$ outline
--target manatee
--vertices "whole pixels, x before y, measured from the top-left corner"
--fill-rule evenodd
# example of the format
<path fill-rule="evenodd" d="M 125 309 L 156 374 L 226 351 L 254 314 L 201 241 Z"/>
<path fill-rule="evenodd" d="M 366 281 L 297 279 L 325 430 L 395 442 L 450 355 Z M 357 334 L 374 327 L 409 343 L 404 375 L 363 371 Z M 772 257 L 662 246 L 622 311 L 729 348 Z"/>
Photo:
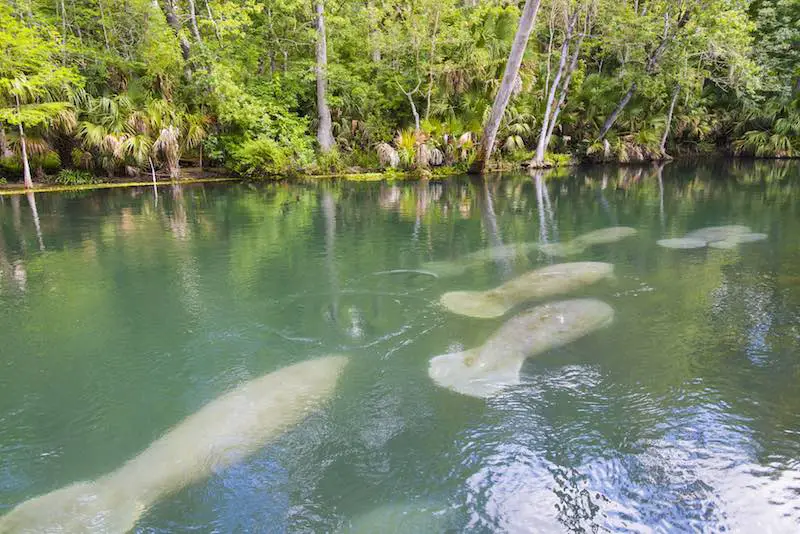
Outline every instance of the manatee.
<path fill-rule="evenodd" d="M 460 352 L 441 355 L 431 358 L 429 366 L 429 375 L 436 384 L 462 394 L 482 398 L 492 397 L 506 387 L 520 383 L 520 370 L 525 359 L 571 342 L 611 323 L 615 312 L 607 303 L 594 299 L 574 299 L 545 304 L 522 313 L 507 321 L 481 346 Z"/>
<path fill-rule="evenodd" d="M 730 237 L 751 232 L 749 227 L 741 225 L 727 225 L 723 226 L 717 226 L 701 228 L 687 233 L 685 237 L 702 240 L 709 242 L 725 240 Z"/>
<path fill-rule="evenodd" d="M 170 430 L 141 453 L 116 470 L 93 481 L 79 482 L 21 503 L 0 519 L 0 533 L 123 533 L 131 530 L 142 515 L 159 500 L 230 465 L 242 460 L 302 421 L 311 413 L 320 409 L 333 394 L 340 374 L 349 359 L 344 356 L 334 355 L 291 365 L 248 382 L 212 401 Z"/>
<path fill-rule="evenodd" d="M 465 255 L 457 260 L 427 262 L 422 265 L 422 269 L 427 272 L 434 273 L 440 277 L 451 277 L 460 275 L 472 268 L 479 267 L 493 261 L 506 260 L 513 260 L 519 257 L 524 257 L 539 247 L 539 243 L 529 242 L 515 243 L 481 249 Z"/>
<path fill-rule="evenodd" d="M 373 509 L 362 515 L 356 517 L 345 526 L 340 532 L 344 534 L 416 534 L 455 533 L 459 531 L 455 522 L 456 517 L 454 509 L 431 503 L 390 503 Z"/>
<path fill-rule="evenodd" d="M 688 249 L 705 248 L 707 244 L 707 241 L 701 239 L 684 237 L 685 238 L 678 238 L 662 239 L 657 241 L 657 244 L 662 247 L 676 249 Z"/>
<path fill-rule="evenodd" d="M 545 298 L 569 292 L 613 275 L 613 265 L 601 262 L 574 262 L 553 265 L 531 271 L 507 282 L 497 288 L 485 291 L 457 291 L 444 293 L 440 299 L 441 304 L 454 313 L 479 318 L 492 318 L 502 316 L 518 304 L 530 300 Z"/>
<path fill-rule="evenodd" d="M 722 249 L 732 249 L 738 247 L 740 244 L 766 240 L 768 236 L 763 233 L 744 233 L 742 234 L 734 235 L 722 240 L 709 242 L 709 246 L 713 248 Z"/>
<path fill-rule="evenodd" d="M 590 246 L 617 242 L 627 237 L 633 236 L 637 233 L 636 229 L 628 227 L 615 226 L 596 230 L 581 235 L 565 243 L 556 243 L 540 245 L 539 249 L 547 255 L 561 257 L 579 254 L 586 250 Z"/>

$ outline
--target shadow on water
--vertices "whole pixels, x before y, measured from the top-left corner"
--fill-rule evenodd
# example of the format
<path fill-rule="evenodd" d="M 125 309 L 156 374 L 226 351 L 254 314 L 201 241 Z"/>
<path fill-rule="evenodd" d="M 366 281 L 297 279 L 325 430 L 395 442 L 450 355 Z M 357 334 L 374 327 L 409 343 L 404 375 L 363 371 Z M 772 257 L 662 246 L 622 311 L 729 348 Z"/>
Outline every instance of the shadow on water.
<path fill-rule="evenodd" d="M 28 498 L 114 470 L 200 406 L 244 381 L 314 356 L 345 351 L 353 359 L 328 407 L 249 459 L 159 502 L 136 526 L 142 531 L 252 530 L 269 523 L 279 532 L 367 531 L 378 523 L 406 525 L 406 532 L 653 531 L 795 531 L 800 520 L 800 388 L 800 212 L 800 166 L 797 162 L 717 161 L 638 167 L 592 167 L 479 179 L 464 177 L 419 182 L 215 184 L 161 187 L 156 201 L 152 188 L 0 197 L 0 364 L 0 514 Z M 574 290 L 564 297 L 598 298 L 615 308 L 612 325 L 523 362 L 518 384 L 489 399 L 474 399 L 435 385 L 427 375 L 430 357 L 480 346 L 507 320 L 533 304 L 519 302 L 505 318 L 479 319 L 451 314 L 438 303 L 444 292 L 490 290 L 531 270 L 565 260 L 613 263 L 615 279 Z M 656 241 L 719 225 L 745 225 L 768 238 L 727 249 L 665 250 Z M 584 243 L 580 237 L 613 225 L 637 230 L 623 240 Z M 548 257 L 540 247 L 576 243 L 568 259 Z"/>

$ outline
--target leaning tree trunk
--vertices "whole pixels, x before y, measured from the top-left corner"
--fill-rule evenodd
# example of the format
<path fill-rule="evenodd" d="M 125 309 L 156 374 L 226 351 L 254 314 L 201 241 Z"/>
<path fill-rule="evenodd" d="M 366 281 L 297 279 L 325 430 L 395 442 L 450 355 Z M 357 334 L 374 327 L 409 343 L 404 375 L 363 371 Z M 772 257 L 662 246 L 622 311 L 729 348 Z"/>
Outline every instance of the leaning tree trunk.
<path fill-rule="evenodd" d="M 317 0 L 315 6 L 317 18 L 316 69 L 316 91 L 318 114 L 318 121 L 317 138 L 321 152 L 328 152 L 333 148 L 334 142 L 332 131 L 331 113 L 327 103 L 327 53 L 326 36 L 324 20 L 324 0 Z"/>
<path fill-rule="evenodd" d="M 690 18 L 690 11 L 688 10 L 681 14 L 677 21 L 675 30 L 671 36 L 669 32 L 669 19 L 665 14 L 665 23 L 663 35 L 658 45 L 649 56 L 645 68 L 645 74 L 650 75 L 654 73 L 670 42 L 674 39 L 677 34 L 688 22 Z M 597 140 L 602 140 L 611 128 L 617 119 L 619 115 L 629 102 L 639 86 L 634 82 L 618 104 L 612 113 L 606 120 L 599 136 Z"/>
<path fill-rule="evenodd" d="M 673 116 L 674 109 L 678 98 L 680 90 L 680 84 L 676 84 L 675 88 L 674 88 L 670 105 L 664 131 L 661 142 L 660 147 L 662 155 L 666 155 L 665 150 L 670 131 L 671 123 Z"/>
<path fill-rule="evenodd" d="M 634 82 L 620 101 L 612 113 L 606 120 L 598 137 L 599 141 L 603 139 L 614 124 L 620 114 L 626 106 L 638 88 L 637 82 Z"/>
<path fill-rule="evenodd" d="M 494 101 L 490 114 L 484 127 L 482 139 L 474 162 L 471 171 L 484 172 L 488 162 L 491 158 L 500 124 L 511 96 L 531 31 L 533 27 L 540 4 L 540 0 L 526 0 L 505 69 L 501 84 Z"/>

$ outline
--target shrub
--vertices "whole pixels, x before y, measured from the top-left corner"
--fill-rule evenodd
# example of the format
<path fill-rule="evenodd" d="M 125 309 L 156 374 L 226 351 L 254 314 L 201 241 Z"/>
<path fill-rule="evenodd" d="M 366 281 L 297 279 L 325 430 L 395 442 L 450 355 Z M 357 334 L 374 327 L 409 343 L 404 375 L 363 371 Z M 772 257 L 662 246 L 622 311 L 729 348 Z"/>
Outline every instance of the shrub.
<path fill-rule="evenodd" d="M 293 152 L 274 140 L 266 137 L 258 137 L 258 138 L 245 141 L 233 150 L 233 168 L 238 173 L 250 177 L 259 177 L 282 174 L 289 172 L 291 167 Z"/>
<path fill-rule="evenodd" d="M 341 153 L 335 148 L 327 152 L 317 154 L 316 159 L 316 164 L 317 170 L 321 173 L 339 173 L 343 171 L 345 167 L 345 163 Z"/>
<path fill-rule="evenodd" d="M 556 153 L 547 153 L 545 157 L 545 161 L 554 167 L 563 167 L 568 166 L 572 164 L 572 157 L 570 154 Z"/>
<path fill-rule="evenodd" d="M 22 175 L 22 166 L 20 160 L 13 156 L 8 158 L 0 158 L 0 175 L 7 177 L 14 177 Z"/>
<path fill-rule="evenodd" d="M 360 168 L 372 170 L 380 168 L 381 166 L 378 155 L 374 152 L 369 150 L 356 149 L 348 156 L 351 164 Z"/>
<path fill-rule="evenodd" d="M 68 186 L 92 184 L 100 183 L 99 179 L 87 171 L 72 169 L 61 169 L 56 176 L 55 183 L 62 185 Z"/>

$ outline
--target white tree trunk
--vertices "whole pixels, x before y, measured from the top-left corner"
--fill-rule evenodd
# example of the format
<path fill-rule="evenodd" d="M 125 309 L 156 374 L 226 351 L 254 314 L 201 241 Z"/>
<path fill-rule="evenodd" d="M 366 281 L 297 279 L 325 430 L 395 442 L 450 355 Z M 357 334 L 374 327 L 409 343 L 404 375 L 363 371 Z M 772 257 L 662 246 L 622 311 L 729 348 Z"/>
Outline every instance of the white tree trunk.
<path fill-rule="evenodd" d="M 661 142 L 660 147 L 661 153 L 665 155 L 665 149 L 671 127 L 671 123 L 673 116 L 674 109 L 678 98 L 680 90 L 680 84 L 676 84 L 675 88 L 674 88 L 670 105 L 664 131 Z"/>
<path fill-rule="evenodd" d="M 196 12 L 196 8 L 194 0 L 188 0 L 189 8 L 189 15 L 192 32 L 194 37 L 198 44 L 202 46 L 202 41 L 197 22 Z"/>
<path fill-rule="evenodd" d="M 316 69 L 316 91 L 318 114 L 318 121 L 317 138 L 321 152 L 325 153 L 331 150 L 334 144 L 331 115 L 327 102 L 327 49 L 324 16 L 324 0 L 317 0 L 315 6 L 317 18 Z"/>
<path fill-rule="evenodd" d="M 638 88 L 638 84 L 634 82 L 626 93 L 619 102 L 616 107 L 606 120 L 599 135 L 598 139 L 603 140 L 606 135 L 616 121 L 619 115 L 627 105 L 630 100 Z"/>
<path fill-rule="evenodd" d="M 523 58 L 529 37 L 533 27 L 540 4 L 540 0 L 526 0 L 505 69 L 501 84 L 494 101 L 491 111 L 484 128 L 480 146 L 472 169 L 481 172 L 486 171 L 486 166 L 492 155 L 498 130 L 511 95 Z"/>
<path fill-rule="evenodd" d="M 557 104 L 552 112 L 552 116 L 549 121 L 548 129 L 545 141 L 545 150 L 549 146 L 555 126 L 559 115 L 564 106 L 573 74 L 576 69 L 583 40 L 588 30 L 588 20 L 589 15 L 587 15 L 587 21 L 584 27 L 584 31 L 581 35 L 577 43 L 564 79 Z"/>
<path fill-rule="evenodd" d="M 18 95 L 15 95 L 15 99 L 19 124 L 18 122 L 18 127 L 20 139 L 21 153 L 23 168 L 23 173 L 24 185 L 26 189 L 32 189 L 33 185 L 31 177 L 30 167 L 28 159 L 26 139 L 21 119 L 20 101 Z"/>
<path fill-rule="evenodd" d="M 556 92 L 560 85 L 562 77 L 567 65 L 567 60 L 569 53 L 569 47 L 575 22 L 577 18 L 577 11 L 568 22 L 560 52 L 560 58 L 558 68 L 547 96 L 545 112 L 542 118 L 542 123 L 536 151 L 533 161 L 534 166 L 539 166 L 543 163 L 546 149 L 547 133 L 549 128 L 553 106 L 556 96 Z"/>
<path fill-rule="evenodd" d="M 0 125 L 0 157 L 5 158 L 9 158 L 13 156 L 13 153 L 10 147 L 6 133 L 4 125 Z"/>

